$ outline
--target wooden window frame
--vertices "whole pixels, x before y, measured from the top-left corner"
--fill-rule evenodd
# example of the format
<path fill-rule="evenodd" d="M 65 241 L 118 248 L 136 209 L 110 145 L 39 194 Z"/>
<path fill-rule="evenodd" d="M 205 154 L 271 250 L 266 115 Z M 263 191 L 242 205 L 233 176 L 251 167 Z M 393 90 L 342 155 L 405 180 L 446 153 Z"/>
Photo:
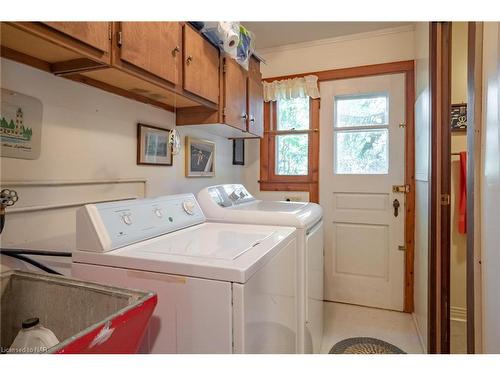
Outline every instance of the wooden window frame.
<path fill-rule="evenodd" d="M 400 73 L 405 74 L 405 93 L 406 97 L 405 118 L 406 125 L 405 142 L 405 184 L 409 186 L 409 191 L 406 195 L 405 240 L 405 263 L 404 312 L 410 313 L 414 311 L 414 238 L 415 216 L 415 142 L 414 114 L 415 94 L 414 60 L 405 60 L 393 62 L 329 70 L 303 73 L 284 76 L 264 78 L 264 82 L 302 77 L 309 75 L 314 75 L 318 77 L 318 82 Z M 318 130 L 313 133 L 313 153 L 312 158 L 313 180 L 308 182 L 290 181 L 269 181 L 269 138 L 266 132 L 261 140 L 260 159 L 261 169 L 260 189 L 264 191 L 308 191 L 310 202 L 319 203 L 319 117 L 320 99 L 315 99 L 317 111 L 311 122 L 311 127 Z M 266 118 L 269 122 L 270 110 L 269 103 L 265 103 L 264 110 L 264 125 L 266 131 Z"/>
<path fill-rule="evenodd" d="M 319 168 L 319 113 L 320 103 L 319 99 L 310 99 L 309 112 L 309 129 L 303 130 L 276 130 L 277 126 L 277 101 L 264 103 L 264 136 L 261 140 L 260 157 L 261 162 L 260 169 L 260 189 L 264 191 L 305 191 L 310 193 L 309 200 L 318 204 L 319 200 L 318 174 Z M 276 136 L 289 134 L 309 134 L 308 151 L 308 175 L 276 175 Z"/>

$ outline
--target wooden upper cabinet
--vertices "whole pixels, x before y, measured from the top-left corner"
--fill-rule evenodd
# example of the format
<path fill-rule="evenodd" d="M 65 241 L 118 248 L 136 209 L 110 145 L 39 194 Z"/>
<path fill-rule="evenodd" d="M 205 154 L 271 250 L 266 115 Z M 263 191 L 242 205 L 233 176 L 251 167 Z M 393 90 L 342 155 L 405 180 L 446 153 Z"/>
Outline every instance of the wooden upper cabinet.
<path fill-rule="evenodd" d="M 248 117 L 248 132 L 249 132 L 257 136 L 262 137 L 264 133 L 263 122 L 263 85 L 261 79 L 258 80 L 249 76 L 247 84 Z"/>
<path fill-rule="evenodd" d="M 245 131 L 247 130 L 247 120 L 249 116 L 247 112 L 247 73 L 234 59 L 225 57 L 224 60 L 224 76 L 223 80 L 224 84 L 224 97 L 223 122 L 227 124 Z"/>
<path fill-rule="evenodd" d="M 219 51 L 190 26 L 184 24 L 183 63 L 183 88 L 191 93 L 217 104 L 219 101 L 219 84 L 220 80 L 219 71 Z"/>
<path fill-rule="evenodd" d="M 117 45 L 119 48 L 118 56 L 121 61 L 143 70 L 175 85 L 179 83 L 179 78 L 181 55 L 181 25 L 177 22 L 121 22 L 119 26 L 117 37 Z"/>
<path fill-rule="evenodd" d="M 260 71 L 260 61 L 252 55 L 250 58 L 249 65 L 247 87 L 247 105 L 249 117 L 248 120 L 248 132 L 257 136 L 262 137 L 264 133 L 263 120 L 263 92 L 262 75 Z"/>
<path fill-rule="evenodd" d="M 47 26 L 87 45 L 105 53 L 110 53 L 110 22 L 43 22 Z"/>

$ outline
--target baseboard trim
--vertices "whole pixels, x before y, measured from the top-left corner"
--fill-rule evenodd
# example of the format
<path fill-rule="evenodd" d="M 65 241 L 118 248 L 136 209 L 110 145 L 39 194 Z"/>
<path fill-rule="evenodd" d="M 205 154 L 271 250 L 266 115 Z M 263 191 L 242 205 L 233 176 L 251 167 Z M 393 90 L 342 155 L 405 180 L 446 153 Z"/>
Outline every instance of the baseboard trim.
<path fill-rule="evenodd" d="M 466 322 L 467 318 L 467 312 L 466 308 L 450 306 L 450 319 L 452 320 Z"/>

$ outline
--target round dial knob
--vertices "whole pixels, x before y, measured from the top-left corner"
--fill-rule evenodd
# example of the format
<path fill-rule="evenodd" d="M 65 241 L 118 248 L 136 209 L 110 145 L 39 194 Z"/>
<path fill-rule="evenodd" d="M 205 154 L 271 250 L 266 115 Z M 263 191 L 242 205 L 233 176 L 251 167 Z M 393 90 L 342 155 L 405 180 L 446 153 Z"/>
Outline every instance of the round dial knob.
<path fill-rule="evenodd" d="M 132 223 L 131 215 L 129 214 L 124 214 L 126 215 L 122 215 L 122 218 L 123 222 L 127 225 L 131 225 Z"/>
<path fill-rule="evenodd" d="M 182 203 L 182 205 L 184 210 L 187 214 L 192 215 L 194 214 L 195 203 L 191 200 L 187 200 Z"/>
<path fill-rule="evenodd" d="M 154 209 L 154 213 L 158 218 L 162 218 L 163 216 L 163 211 L 161 209 L 157 208 Z"/>

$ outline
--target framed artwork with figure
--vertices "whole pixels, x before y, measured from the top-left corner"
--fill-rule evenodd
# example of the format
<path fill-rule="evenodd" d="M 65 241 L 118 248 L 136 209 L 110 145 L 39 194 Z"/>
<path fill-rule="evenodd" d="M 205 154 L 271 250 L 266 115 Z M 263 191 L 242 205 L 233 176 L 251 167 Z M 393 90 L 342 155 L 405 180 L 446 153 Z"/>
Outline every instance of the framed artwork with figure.
<path fill-rule="evenodd" d="M 465 132 L 467 129 L 467 106 L 466 102 L 461 104 L 452 104 L 451 109 L 451 131 L 455 132 L 459 131 Z"/>
<path fill-rule="evenodd" d="M 215 168 L 216 144 L 210 141 L 194 138 L 187 136 L 185 140 L 185 145 L 186 149 L 185 156 L 186 163 L 185 172 L 186 177 L 211 177 L 215 176 Z"/>

